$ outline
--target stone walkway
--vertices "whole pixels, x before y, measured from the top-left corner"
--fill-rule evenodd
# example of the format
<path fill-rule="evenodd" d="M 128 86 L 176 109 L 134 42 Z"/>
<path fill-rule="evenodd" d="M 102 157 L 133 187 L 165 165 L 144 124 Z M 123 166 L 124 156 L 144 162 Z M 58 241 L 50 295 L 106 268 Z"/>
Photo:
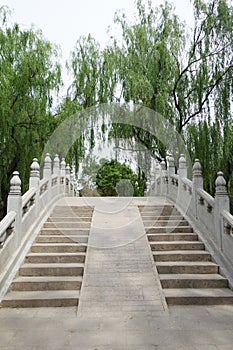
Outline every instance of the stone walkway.
<path fill-rule="evenodd" d="M 162 296 L 156 272 L 153 266 L 147 241 L 137 207 L 143 201 L 125 199 L 115 201 L 105 200 L 97 205 L 96 199 L 83 199 L 79 198 L 78 205 L 96 205 L 90 236 L 88 252 L 79 308 L 66 308 L 0 309 L 0 350 L 7 350 L 130 350 L 231 350 L 233 342 L 233 306 L 174 306 L 167 309 Z M 66 203 L 73 205 L 77 205 L 77 199 L 69 198 Z M 158 198 L 147 204 L 160 204 L 163 200 Z"/>
<path fill-rule="evenodd" d="M 136 313 L 157 314 L 163 312 L 166 308 L 158 281 L 151 254 L 144 228 L 138 209 L 134 202 L 127 203 L 128 199 L 121 198 L 122 203 L 120 208 L 118 207 L 120 203 L 106 198 L 103 204 L 101 200 L 95 207 L 89 241 L 89 245 L 81 294 L 79 309 L 80 315 L 96 315 L 100 317 L 118 317 L 123 318 L 127 315 Z"/>

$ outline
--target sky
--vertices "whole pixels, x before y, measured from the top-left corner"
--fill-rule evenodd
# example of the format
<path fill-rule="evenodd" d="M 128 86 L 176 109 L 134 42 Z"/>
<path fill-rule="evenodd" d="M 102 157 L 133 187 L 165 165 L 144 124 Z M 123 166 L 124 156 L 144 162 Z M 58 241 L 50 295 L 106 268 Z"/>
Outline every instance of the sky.
<path fill-rule="evenodd" d="M 63 59 L 67 59 L 71 50 L 73 49 L 78 38 L 82 35 L 88 35 L 89 33 L 104 47 L 108 41 L 108 37 L 107 32 L 109 25 L 113 25 L 113 20 L 115 11 L 121 9 L 125 12 L 131 20 L 135 12 L 135 0 L 44 0 L 0 0 L 0 6 L 7 5 L 12 11 L 12 21 L 18 23 L 25 28 L 29 28 L 33 25 L 37 28 L 41 29 L 46 39 L 60 46 L 62 50 Z M 171 0 L 174 4 L 176 8 L 176 13 L 189 24 L 192 19 L 192 8 L 189 0 Z M 152 4 L 156 6 L 163 0 L 152 0 Z"/>

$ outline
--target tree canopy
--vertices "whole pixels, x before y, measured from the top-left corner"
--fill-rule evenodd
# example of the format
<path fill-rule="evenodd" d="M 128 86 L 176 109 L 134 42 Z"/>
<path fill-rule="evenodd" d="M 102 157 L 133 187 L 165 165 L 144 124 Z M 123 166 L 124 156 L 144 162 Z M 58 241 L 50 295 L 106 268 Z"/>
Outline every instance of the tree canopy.
<path fill-rule="evenodd" d="M 101 196 L 143 196 L 146 185 L 146 179 L 139 174 L 135 174 L 129 166 L 121 163 L 114 159 L 109 161 L 105 161 L 98 171 L 96 176 L 96 180 L 97 190 Z"/>
<path fill-rule="evenodd" d="M 0 102 L 0 118 L 1 122 L 0 137 L 0 180 L 1 186 L 0 190 L 1 208 L 5 211 L 10 176 L 16 169 L 20 169 L 20 173 L 24 191 L 27 183 L 31 162 L 34 156 L 40 158 L 43 147 L 49 135 L 55 126 L 55 121 L 52 115 L 53 98 L 58 91 L 61 83 L 60 74 L 60 66 L 57 62 L 58 53 L 56 48 L 51 43 L 44 39 L 41 31 L 29 30 L 22 30 L 17 23 L 10 27 L 7 23 L 7 13 L 5 8 L 0 8 L 0 15 Z"/>
<path fill-rule="evenodd" d="M 112 102 L 132 103 L 150 108 L 168 120 L 181 137 L 192 159 L 199 158 L 203 169 L 205 189 L 213 195 L 217 171 L 222 170 L 227 181 L 233 211 L 233 130 L 232 119 L 233 57 L 233 6 L 229 0 L 192 0 L 194 24 L 190 27 L 175 14 L 173 6 L 168 2 L 155 7 L 150 0 L 136 0 L 136 15 L 134 21 L 129 21 L 123 12 L 116 12 L 114 21 L 121 29 L 120 39 L 112 35 L 107 46 L 102 49 L 98 42 L 90 35 L 78 38 L 76 45 L 71 52 L 67 65 L 72 81 L 65 96 L 60 96 L 61 102 L 54 105 L 54 99 L 61 85 L 61 70 L 58 49 L 45 39 L 39 30 L 22 30 L 17 23 L 9 26 L 5 9 L 1 8 L 0 47 L 0 108 L 1 128 L 0 132 L 1 202 L 5 206 L 10 175 L 16 168 L 20 168 L 24 189 L 27 182 L 30 162 L 34 156 L 40 157 L 44 144 L 54 128 L 71 115 L 86 108 Z M 125 124 L 99 125 L 98 116 L 94 115 L 90 130 L 82 130 L 82 134 L 66 156 L 69 161 L 78 167 L 83 158 L 94 148 L 97 139 L 124 140 L 124 148 L 133 147 L 135 143 L 140 144 L 151 152 L 152 157 L 159 159 L 165 158 L 169 150 L 154 136 L 141 128 Z M 174 154 L 176 163 L 179 154 Z M 143 160 L 138 171 L 142 171 Z"/>

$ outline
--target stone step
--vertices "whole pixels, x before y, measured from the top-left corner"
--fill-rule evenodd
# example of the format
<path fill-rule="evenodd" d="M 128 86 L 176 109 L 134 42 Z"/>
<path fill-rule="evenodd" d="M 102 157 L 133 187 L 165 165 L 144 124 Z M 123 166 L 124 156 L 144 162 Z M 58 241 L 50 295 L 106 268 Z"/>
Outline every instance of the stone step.
<path fill-rule="evenodd" d="M 64 215 L 70 214 L 71 216 L 74 215 L 85 214 L 92 215 L 94 211 L 94 208 L 92 207 L 71 206 L 70 206 L 59 206 L 55 207 L 52 214 L 50 215 L 53 216 L 65 214 Z"/>
<path fill-rule="evenodd" d="M 45 291 L 27 291 L 29 292 L 21 291 L 10 291 L 5 297 L 2 301 L 1 306 L 4 307 L 18 308 L 21 307 L 60 307 L 77 306 L 79 301 L 79 290 L 57 290 L 55 291 L 47 290 Z"/>
<path fill-rule="evenodd" d="M 17 276 L 11 286 L 11 291 L 24 291 L 57 290 L 80 290 L 82 282 L 82 276 L 28 276 Z"/>
<path fill-rule="evenodd" d="M 149 226 L 145 226 L 145 229 L 146 233 L 182 233 L 193 233 L 193 228 L 189 226 L 164 226 L 157 227 Z"/>
<path fill-rule="evenodd" d="M 193 233 L 174 233 L 170 234 L 147 234 L 147 235 L 149 242 L 158 241 L 197 241 L 198 239 L 198 238 L 197 234 Z"/>
<path fill-rule="evenodd" d="M 172 227 L 179 227 L 181 226 L 190 227 L 187 221 L 185 220 L 151 220 L 147 220 L 143 219 L 143 224 L 144 222 L 145 227 L 161 227 L 165 226 Z"/>
<path fill-rule="evenodd" d="M 71 228 L 68 229 L 64 228 L 60 229 L 56 228 L 45 228 L 40 231 L 40 235 L 68 235 L 66 236 L 73 235 L 89 235 L 90 231 L 90 228 L 81 228 L 77 229 Z"/>
<path fill-rule="evenodd" d="M 92 218 L 93 214 L 93 212 L 76 212 L 69 211 L 65 212 L 55 212 L 51 213 L 50 217 L 53 218 L 59 218 L 59 217 L 63 219 L 66 218 L 67 220 L 72 217 L 75 218 L 83 218 L 85 217 Z"/>
<path fill-rule="evenodd" d="M 152 215 L 165 216 L 176 215 L 180 215 L 179 211 L 172 206 L 157 207 L 147 206 L 145 207 L 139 207 L 139 212 L 140 210 L 141 215 L 149 214 Z"/>
<path fill-rule="evenodd" d="M 218 265 L 212 262 L 191 262 L 187 261 L 189 262 L 158 262 L 156 263 L 156 267 L 158 271 L 159 274 L 196 274 L 194 273 L 201 274 L 217 274 L 218 272 Z"/>
<path fill-rule="evenodd" d="M 74 242 L 72 243 L 59 243 L 61 244 L 53 243 L 48 244 L 44 243 L 39 243 L 33 244 L 31 248 L 31 252 L 38 253 L 56 253 L 69 253 L 82 252 L 86 252 L 87 246 L 86 244 L 79 244 Z"/>
<path fill-rule="evenodd" d="M 87 243 L 88 241 L 88 236 L 76 235 L 67 235 L 69 236 L 61 235 L 40 235 L 36 240 L 37 243 L 48 243 L 46 244 L 55 243 L 70 243 L 74 242 L 79 243 Z"/>
<path fill-rule="evenodd" d="M 64 264 L 58 263 L 60 264 L 52 263 L 45 264 L 43 263 L 39 264 L 25 263 L 20 267 L 19 271 L 19 275 L 22 276 L 78 276 L 83 275 L 84 265 L 85 264 L 79 263 L 62 263 Z"/>
<path fill-rule="evenodd" d="M 228 288 L 207 288 L 197 289 L 199 288 L 193 289 L 189 288 L 185 289 L 184 287 L 179 289 L 163 289 L 165 296 L 168 305 L 224 305 L 228 304 L 233 305 L 233 291 Z"/>
<path fill-rule="evenodd" d="M 90 228 L 90 223 L 88 222 L 71 222 L 61 221 L 59 222 L 45 222 L 43 228 L 57 228 L 61 229 L 65 228 L 76 228 L 74 229 L 81 228 Z"/>
<path fill-rule="evenodd" d="M 142 213 L 141 214 L 141 215 L 143 222 L 147 220 L 161 221 L 165 221 L 164 220 L 169 222 L 171 220 L 180 220 L 178 221 L 184 220 L 183 216 L 179 215 L 165 216 L 150 215 Z"/>
<path fill-rule="evenodd" d="M 77 223 L 82 222 L 88 222 L 90 223 L 92 219 L 92 216 L 83 217 L 79 217 L 77 214 L 77 216 L 67 217 L 56 216 L 50 217 L 47 220 L 47 222 L 59 222 L 63 221 L 68 222 L 73 222 Z"/>
<path fill-rule="evenodd" d="M 167 251 L 180 250 L 204 250 L 205 247 L 203 243 L 194 241 L 195 242 L 185 241 L 173 241 L 169 242 L 165 241 L 164 242 L 160 241 L 162 242 L 150 242 L 150 246 L 153 251 Z"/>
<path fill-rule="evenodd" d="M 84 263 L 85 261 L 85 256 L 86 256 L 84 252 L 80 252 L 76 253 L 28 253 L 25 259 L 25 263 L 34 263 L 32 264 L 39 263 Z"/>
<path fill-rule="evenodd" d="M 159 275 L 161 284 L 163 288 L 226 288 L 228 287 L 228 283 L 227 279 L 223 277 L 219 274 L 203 274 L 190 274 L 161 274 Z"/>
<path fill-rule="evenodd" d="M 181 251 L 174 251 L 176 252 L 170 251 L 164 251 L 166 252 L 158 251 L 160 252 L 152 251 L 153 255 L 154 261 L 211 261 L 211 254 L 206 251 L 202 250 L 198 251 L 195 250 L 191 251 L 183 250 L 179 250 Z"/>

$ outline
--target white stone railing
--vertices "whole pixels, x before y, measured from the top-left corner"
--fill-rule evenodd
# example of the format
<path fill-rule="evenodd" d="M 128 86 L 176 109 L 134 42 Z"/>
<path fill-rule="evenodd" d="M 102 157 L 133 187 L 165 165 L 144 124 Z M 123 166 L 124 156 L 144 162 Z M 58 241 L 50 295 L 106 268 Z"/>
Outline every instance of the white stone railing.
<path fill-rule="evenodd" d="M 187 171 L 185 157 L 181 155 L 179 162 L 178 174 L 175 174 L 174 159 L 170 156 L 167 169 L 164 162 L 159 166 L 155 166 L 156 172 L 154 175 L 155 180 L 151 187 L 151 194 L 165 196 L 176 205 L 183 215 L 187 217 L 191 223 L 198 231 L 208 250 L 210 250 L 214 258 L 219 264 L 222 271 L 229 279 L 231 286 L 233 286 L 233 217 L 230 213 L 229 198 L 226 188 L 226 183 L 222 172 L 218 172 L 215 184 L 216 186 L 215 196 L 213 197 L 203 189 L 203 181 L 200 162 L 196 158 L 193 168 L 193 176 L 192 181 L 187 178 Z"/>
<path fill-rule="evenodd" d="M 70 168 L 65 162 L 63 158 L 61 162 L 56 154 L 52 166 L 52 162 L 49 154 L 46 154 L 43 164 L 42 170 L 43 176 L 40 180 L 40 167 L 36 158 L 32 161 L 29 183 L 29 190 L 21 196 L 21 180 L 17 171 L 13 173 L 13 177 L 10 181 L 10 191 L 8 197 L 7 210 L 7 214 L 0 222 L 0 300 L 5 293 L 24 257 L 42 226 L 56 203 L 59 199 L 65 196 L 74 196 L 78 194 L 76 187 L 76 181 L 73 174 L 70 172 Z"/>
<path fill-rule="evenodd" d="M 0 242 L 1 248 L 8 237 L 14 229 L 15 223 L 16 213 L 13 211 L 7 214 L 0 223 Z"/>

